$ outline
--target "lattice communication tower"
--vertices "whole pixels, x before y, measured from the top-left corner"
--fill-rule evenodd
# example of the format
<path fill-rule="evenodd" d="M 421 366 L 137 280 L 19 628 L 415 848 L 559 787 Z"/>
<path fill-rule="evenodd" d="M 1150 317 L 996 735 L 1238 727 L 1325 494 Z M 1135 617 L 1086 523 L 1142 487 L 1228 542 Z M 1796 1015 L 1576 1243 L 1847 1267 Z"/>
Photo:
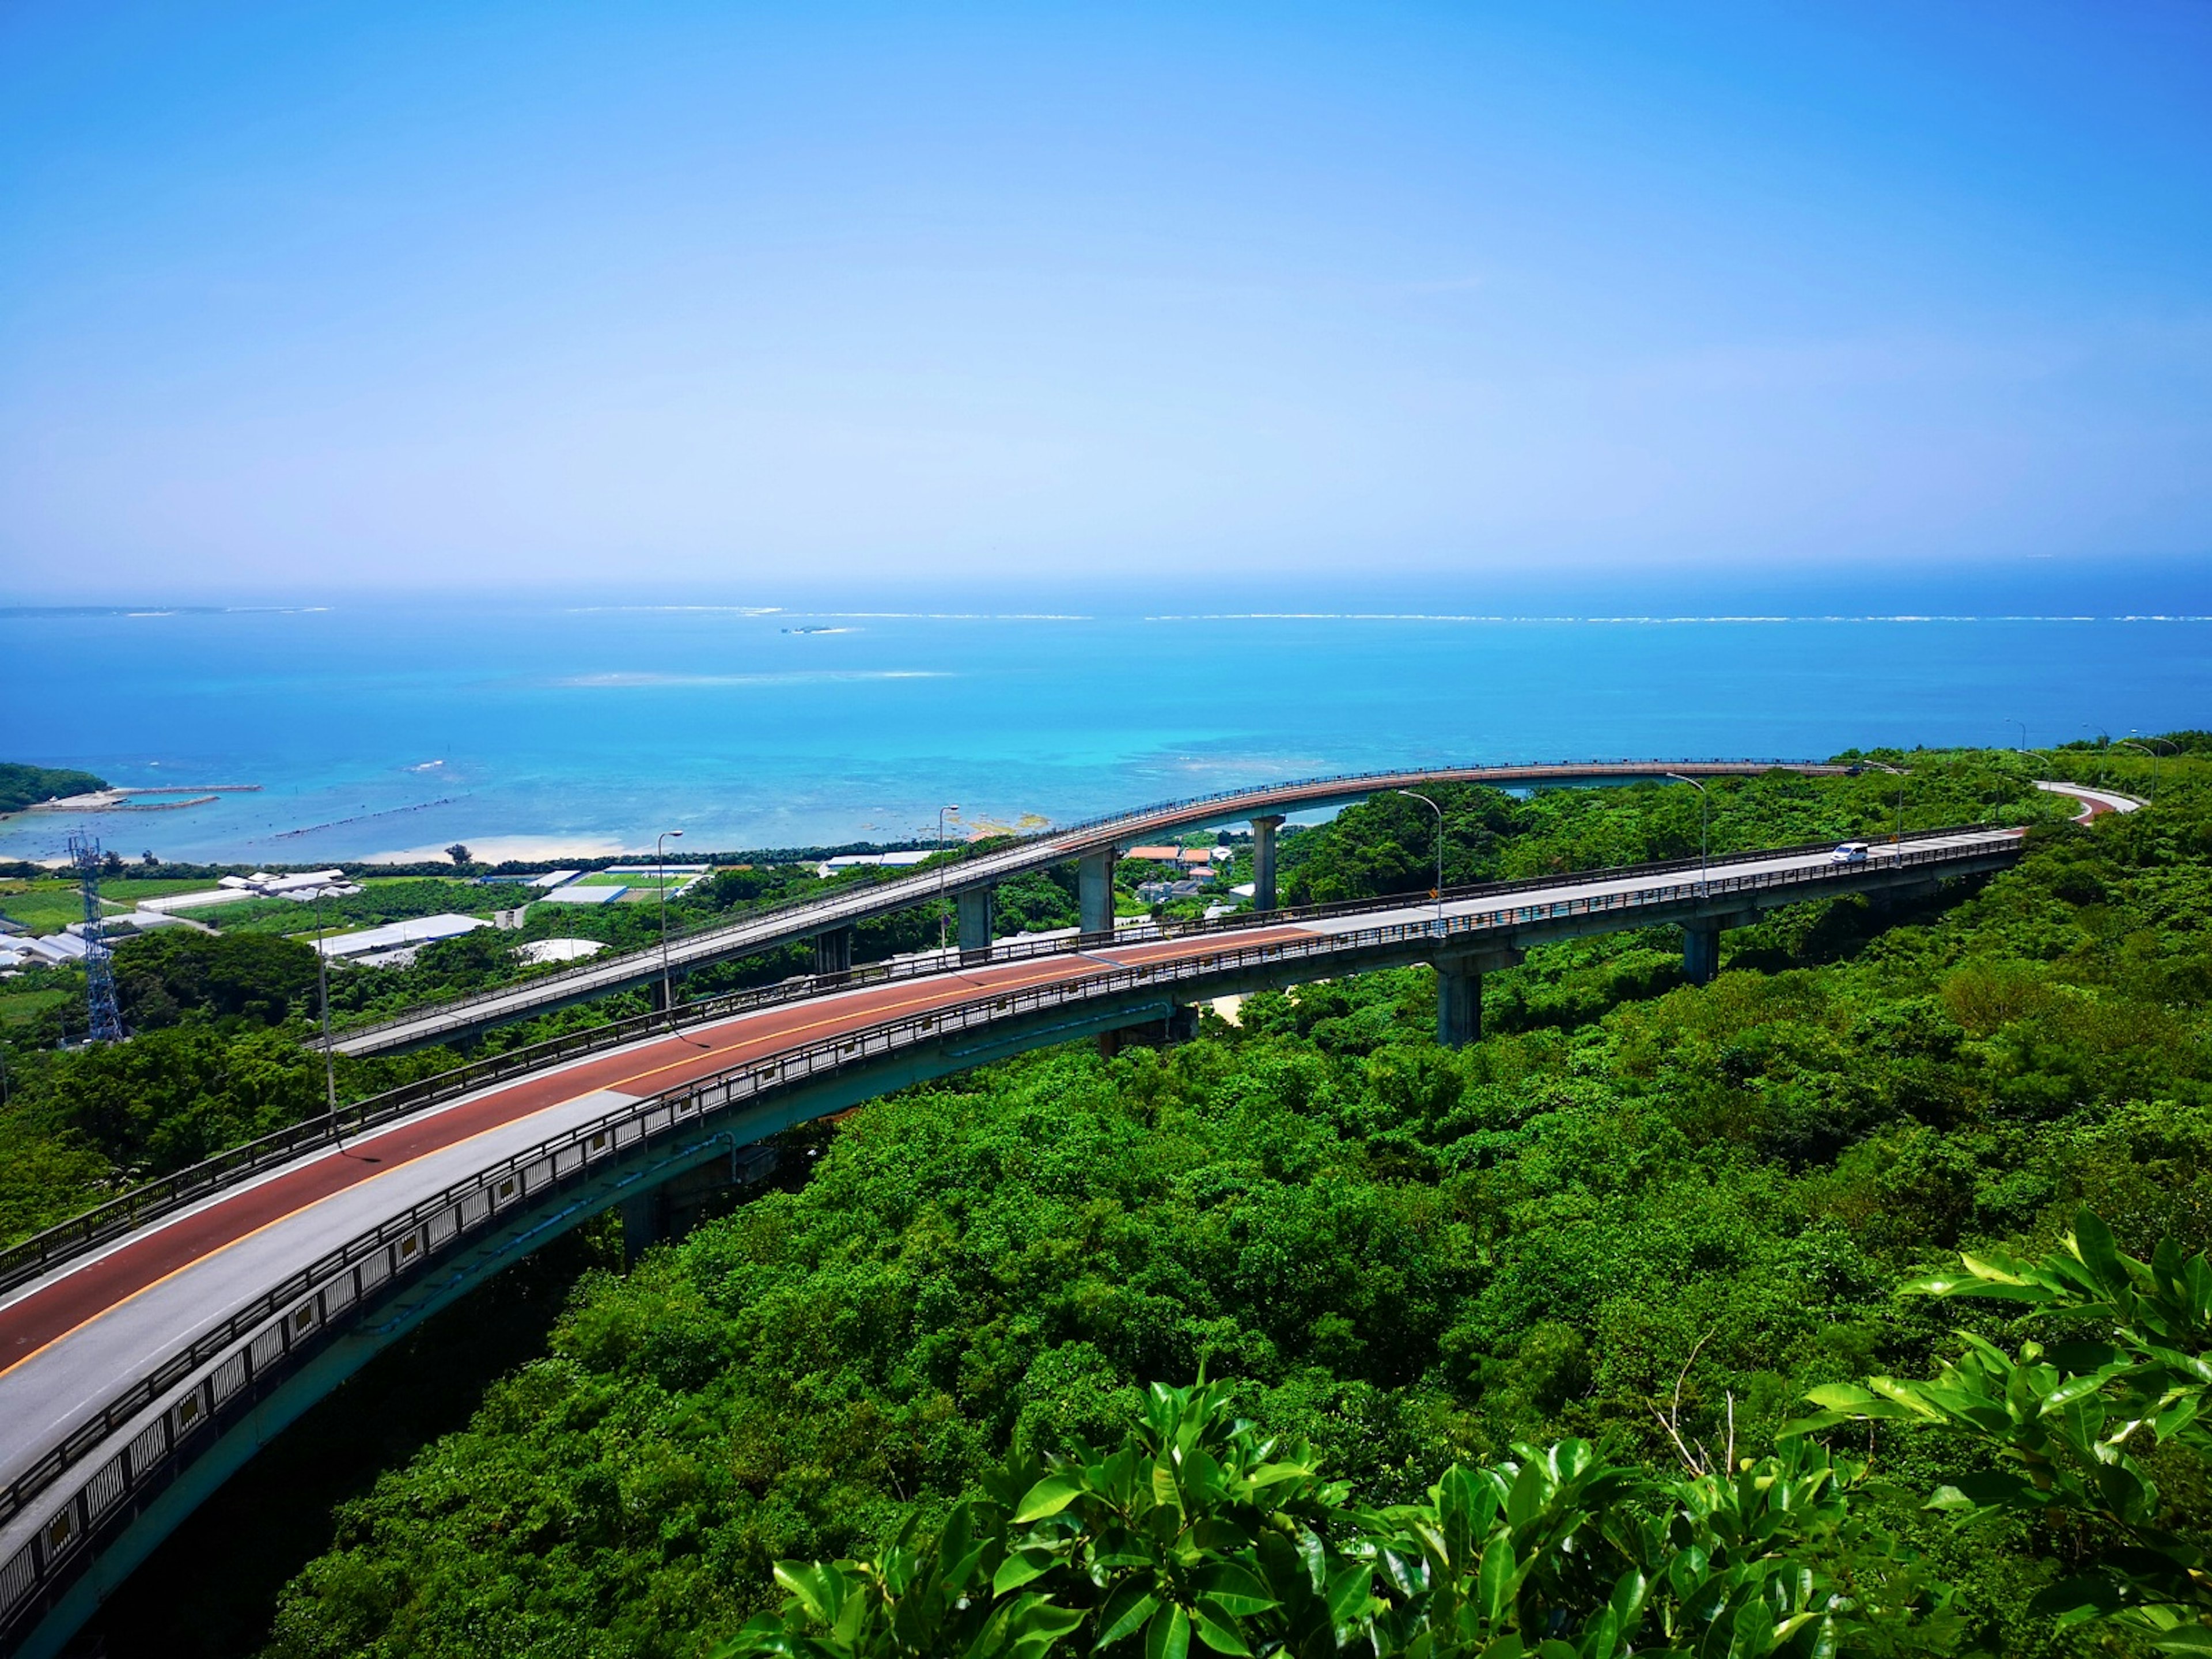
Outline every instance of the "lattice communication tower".
<path fill-rule="evenodd" d="M 97 838 L 74 833 L 68 837 L 67 850 L 79 878 L 83 908 L 83 937 L 89 1036 L 92 1042 L 118 1042 L 123 1036 L 112 972 L 111 953 L 105 941 L 99 890 L 101 850 Z"/>

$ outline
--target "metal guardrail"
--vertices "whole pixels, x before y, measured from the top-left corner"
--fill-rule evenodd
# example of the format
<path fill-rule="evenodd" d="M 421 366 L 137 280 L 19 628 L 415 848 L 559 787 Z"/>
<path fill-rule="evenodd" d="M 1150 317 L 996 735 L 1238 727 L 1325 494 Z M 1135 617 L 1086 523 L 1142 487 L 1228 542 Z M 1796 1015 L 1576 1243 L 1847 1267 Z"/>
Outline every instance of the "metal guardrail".
<path fill-rule="evenodd" d="M 455 1067 L 265 1135 L 144 1183 L 0 1250 L 0 1293 L 15 1287 L 84 1253 L 298 1156 L 495 1084 L 618 1048 L 673 1024 L 678 1030 L 822 994 L 952 972 L 955 963 L 934 953 L 899 961 L 862 965 L 839 974 L 798 978 L 685 1004 L 671 1014 L 657 1011 L 568 1033 Z M 1111 944 L 1118 946 L 1399 908 L 1415 900 L 1399 896 L 1243 913 L 1211 921 L 1153 923 L 1118 930 Z M 1697 859 L 1677 859 L 1446 890 L 1447 902 L 1559 886 L 1575 877 L 1617 881 L 1698 867 Z M 1103 942 L 1066 936 L 1037 941 L 1010 940 L 994 947 L 992 964 L 1079 953 Z M 1710 869 L 1824 850 L 1834 843 L 1823 842 L 1735 854 L 1706 862 Z M 1911 832 L 1907 842 L 1976 832 L 1981 825 Z"/>
<path fill-rule="evenodd" d="M 818 907 L 823 932 L 876 911 L 863 897 L 889 889 L 917 896 L 906 902 L 927 902 L 957 869 L 968 879 L 996 861 L 1023 868 L 1036 850 L 1083 839 L 1107 828 L 1138 834 L 1201 807 L 1246 802 L 1256 811 L 1287 803 L 1282 798 L 1391 781 L 1491 781 L 1506 786 L 1559 777 L 1650 778 L 1676 769 L 1695 775 L 1744 775 L 1782 767 L 1808 775 L 1844 775 L 1854 770 L 1850 766 L 1778 761 L 1626 761 L 1381 769 L 1309 778 L 1169 800 L 1014 837 L 971 856 L 963 848 L 955 864 L 889 879 L 854 884 L 841 893 L 786 899 L 745 912 L 742 919 L 708 921 L 671 934 L 668 945 L 678 950 Z M 662 947 L 653 947 L 452 999 L 405 1015 L 340 1030 L 340 1040 L 350 1040 L 405 1028 L 441 1012 L 456 1012 L 532 992 L 608 980 L 610 990 L 629 976 L 625 963 L 649 978 Z M 1064 856 L 1080 857 L 1083 848 L 1071 846 Z"/>
<path fill-rule="evenodd" d="M 1990 856 L 2002 847 L 1987 842 L 1972 847 L 1896 847 L 1861 865 L 1805 866 L 1700 879 L 1460 915 L 1239 946 L 994 993 L 748 1060 L 614 1111 L 507 1158 L 421 1201 L 300 1271 L 141 1376 L 0 1493 L 0 1523 L 17 1516 L 94 1450 L 173 1395 L 54 1505 L 28 1540 L 0 1565 L 0 1645 L 35 1591 L 68 1572 L 124 1499 L 165 1482 L 209 1443 L 228 1402 L 305 1359 L 337 1322 L 390 1285 L 414 1274 L 521 1203 L 673 1129 L 844 1069 L 1005 1019 L 1285 961 L 1358 956 L 1385 947 L 1480 935 L 1566 918 L 1828 884 L 1839 877 L 1952 864 Z"/>

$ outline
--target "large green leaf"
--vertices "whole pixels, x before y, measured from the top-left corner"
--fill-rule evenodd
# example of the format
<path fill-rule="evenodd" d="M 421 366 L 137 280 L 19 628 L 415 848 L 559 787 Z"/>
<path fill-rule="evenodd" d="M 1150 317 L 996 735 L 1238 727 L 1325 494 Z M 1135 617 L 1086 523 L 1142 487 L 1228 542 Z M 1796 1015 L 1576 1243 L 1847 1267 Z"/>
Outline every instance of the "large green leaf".
<path fill-rule="evenodd" d="M 1248 1615 L 1266 1612 L 1279 1604 L 1256 1572 L 1235 1561 L 1220 1561 L 1210 1565 L 1195 1573 L 1193 1581 L 1200 1595 L 1216 1601 L 1233 1614 Z"/>
<path fill-rule="evenodd" d="M 1170 1603 L 1159 1607 L 1146 1629 L 1145 1659 L 1187 1659 L 1190 1640 L 1190 1621 L 1188 1614 L 1181 1606 Z"/>
<path fill-rule="evenodd" d="M 801 1604 L 810 1616 L 823 1626 L 835 1626 L 849 1586 L 845 1574 L 834 1565 L 780 1561 L 774 1564 L 772 1571 L 776 1581 Z"/>
<path fill-rule="evenodd" d="M 996 1597 L 1028 1583 L 1050 1571 L 1057 1563 L 1058 1558 L 1053 1552 L 1042 1548 L 1030 1548 L 1010 1553 L 997 1569 L 992 1582 L 992 1593 Z"/>
<path fill-rule="evenodd" d="M 1085 1483 L 1079 1474 L 1064 1471 L 1050 1474 L 1036 1482 L 1023 1497 L 1012 1517 L 1014 1524 L 1024 1525 L 1059 1514 L 1085 1491 Z"/>
<path fill-rule="evenodd" d="M 1152 1581 L 1148 1577 L 1132 1576 L 1111 1592 L 1098 1613 L 1098 1632 L 1094 1649 L 1103 1649 L 1126 1639 L 1145 1626 L 1160 1607 Z"/>

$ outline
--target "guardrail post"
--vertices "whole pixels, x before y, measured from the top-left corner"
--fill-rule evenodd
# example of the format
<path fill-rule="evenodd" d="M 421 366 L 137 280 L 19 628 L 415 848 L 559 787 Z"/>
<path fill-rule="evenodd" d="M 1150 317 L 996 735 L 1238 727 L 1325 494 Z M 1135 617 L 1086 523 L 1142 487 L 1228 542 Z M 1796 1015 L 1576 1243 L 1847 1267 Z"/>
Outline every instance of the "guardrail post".
<path fill-rule="evenodd" d="M 988 960 L 993 939 L 994 890 L 990 884 L 963 889 L 956 894 L 958 939 L 961 959 L 963 963 Z"/>
<path fill-rule="evenodd" d="M 1284 814 L 1258 815 L 1249 820 L 1254 837 L 1255 879 L 1254 904 L 1255 910 L 1267 911 L 1277 908 L 1276 852 L 1276 832 L 1285 821 Z"/>
<path fill-rule="evenodd" d="M 1080 934 L 1085 942 L 1111 941 L 1115 928 L 1115 898 L 1114 872 L 1119 852 L 1111 847 L 1083 856 L 1079 861 L 1079 886 Z"/>
<path fill-rule="evenodd" d="M 854 951 L 856 928 L 851 923 L 814 935 L 812 940 L 813 973 L 816 977 L 841 976 L 850 973 L 854 964 Z"/>

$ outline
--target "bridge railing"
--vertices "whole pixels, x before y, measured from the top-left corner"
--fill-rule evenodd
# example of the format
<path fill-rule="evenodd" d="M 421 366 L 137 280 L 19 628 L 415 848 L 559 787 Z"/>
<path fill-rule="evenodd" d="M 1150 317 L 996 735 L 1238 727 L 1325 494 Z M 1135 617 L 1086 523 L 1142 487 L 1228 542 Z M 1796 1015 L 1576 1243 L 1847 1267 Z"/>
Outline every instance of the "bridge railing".
<path fill-rule="evenodd" d="M 263 1136 L 150 1181 L 0 1250 L 0 1292 L 32 1279 L 78 1255 L 289 1160 L 486 1087 L 629 1044 L 670 1025 L 679 1030 L 824 994 L 944 974 L 953 966 L 945 955 L 930 954 L 720 994 L 667 1012 L 653 1012 L 568 1033 L 449 1069 Z M 1258 913 L 1247 911 L 1213 920 L 1146 924 L 1118 930 L 1112 943 L 1119 946 L 1401 908 L 1424 901 L 1414 896 L 1400 895 Z M 1698 859 L 1676 859 L 1446 890 L 1449 904 L 1554 887 L 1577 878 L 1635 879 L 1700 867 Z M 1008 940 L 994 946 L 993 964 L 1072 954 L 1098 948 L 1101 942 L 1065 936 Z M 1822 842 L 1736 854 L 1706 861 L 1716 872 L 1740 864 L 1822 851 L 1834 843 Z M 1977 832 L 1978 825 L 1911 832 L 1907 845 Z"/>
<path fill-rule="evenodd" d="M 1680 904 L 1735 894 L 1814 887 L 1835 879 L 1835 868 L 1803 867 L 1715 875 L 1618 892 L 1491 908 L 1437 921 L 1401 921 L 1338 933 L 1312 933 L 1116 969 L 1078 979 L 1009 988 L 745 1061 L 614 1111 L 497 1162 L 413 1206 L 295 1273 L 135 1381 L 0 1492 L 0 1526 L 65 1483 L 27 1540 L 0 1565 L 0 1643 L 33 1593 L 69 1572 L 100 1528 L 132 1510 L 126 1500 L 173 1478 L 178 1467 L 212 1443 L 213 1431 L 319 1347 L 328 1332 L 369 1300 L 484 1232 L 493 1220 L 618 1156 L 690 1123 L 922 1044 L 1027 1015 L 1200 981 L 1283 962 L 1356 958 L 1395 946 L 1449 944 L 1574 916 Z M 1963 848 L 1902 846 L 1845 873 L 1942 866 L 1997 851 L 1987 844 Z M 71 1485 L 61 1478 L 121 1435 L 125 1442 Z"/>
<path fill-rule="evenodd" d="M 1469 774 L 1499 774 L 1507 786 L 1567 772 L 1576 776 L 1652 777 L 1676 767 L 1723 775 L 1772 765 L 1820 775 L 1844 775 L 1850 768 L 1777 761 L 1624 762 L 1392 769 L 1315 777 L 1170 799 L 1031 832 L 972 855 L 964 847 L 953 849 L 963 878 L 968 880 L 996 860 L 1019 866 L 1035 848 L 1079 840 L 1109 827 L 1140 833 L 1158 820 L 1206 806 L 1243 801 L 1263 811 L 1269 799 L 1340 787 L 1348 790 L 1388 780 L 1456 779 Z M 538 994 L 557 997 L 565 987 L 584 987 L 630 977 L 626 961 L 649 978 L 658 944 L 647 950 L 535 976 L 530 979 L 447 1000 L 434 1007 L 347 1030 L 340 1034 L 349 1040 L 404 1028 L 441 1012 L 455 1012 Z M 905 885 L 917 889 L 915 902 L 927 902 L 931 871 L 854 885 L 841 892 L 798 896 L 757 907 L 735 918 L 716 918 L 671 933 L 671 948 L 685 948 L 807 909 L 820 909 L 824 929 L 840 926 L 842 911 L 870 912 L 867 896 L 885 886 Z"/>

